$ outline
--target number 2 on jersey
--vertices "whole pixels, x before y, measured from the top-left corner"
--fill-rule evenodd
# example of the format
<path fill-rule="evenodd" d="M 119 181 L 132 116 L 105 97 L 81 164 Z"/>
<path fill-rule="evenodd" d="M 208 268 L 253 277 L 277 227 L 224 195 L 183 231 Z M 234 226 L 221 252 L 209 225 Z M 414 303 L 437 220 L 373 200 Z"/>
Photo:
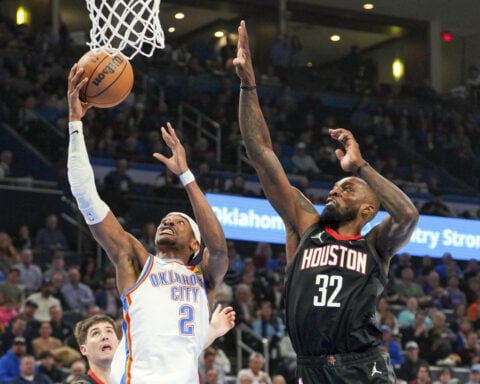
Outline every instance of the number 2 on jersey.
<path fill-rule="evenodd" d="M 333 275 L 318 274 L 316 277 L 316 285 L 318 285 L 319 295 L 314 297 L 313 304 L 315 305 L 313 306 L 340 307 L 340 303 L 335 301 L 335 300 L 341 289 L 343 285 L 343 276 Z M 333 287 L 333 291 L 332 289 L 328 289 L 329 287 Z"/>
<path fill-rule="evenodd" d="M 188 305 L 182 305 L 179 310 L 180 317 L 179 326 L 180 334 L 190 336 L 194 335 L 194 309 L 192 306 Z"/>

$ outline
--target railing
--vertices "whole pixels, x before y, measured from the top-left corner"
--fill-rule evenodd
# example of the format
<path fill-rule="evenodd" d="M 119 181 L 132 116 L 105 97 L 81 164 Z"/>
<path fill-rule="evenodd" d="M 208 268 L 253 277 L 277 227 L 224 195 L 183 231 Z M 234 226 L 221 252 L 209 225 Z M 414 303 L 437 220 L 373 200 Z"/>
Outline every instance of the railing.
<path fill-rule="evenodd" d="M 238 143 L 237 148 L 237 153 L 236 160 L 237 158 L 236 167 L 236 172 L 240 174 L 243 173 L 244 166 L 245 166 L 249 169 L 248 173 L 254 172 L 253 171 L 253 165 L 246 153 L 245 145 L 243 140 Z"/>
<path fill-rule="evenodd" d="M 215 159 L 217 164 L 221 164 L 222 157 L 221 144 L 222 136 L 220 124 L 203 113 L 194 107 L 186 103 L 180 103 L 178 110 L 179 120 L 178 124 L 180 129 L 189 127 L 193 128 L 196 132 L 197 139 L 204 137 L 215 143 Z"/>
<path fill-rule="evenodd" d="M 265 361 L 264 370 L 269 375 L 269 340 L 258 335 L 250 328 L 242 323 L 235 327 L 236 336 L 237 356 L 237 370 L 239 371 L 243 366 L 243 358 L 242 354 L 244 350 L 250 354 L 258 352 L 252 348 L 247 344 L 243 340 L 243 334 L 245 333 L 257 340 L 262 344 L 263 353 L 264 361 Z"/>

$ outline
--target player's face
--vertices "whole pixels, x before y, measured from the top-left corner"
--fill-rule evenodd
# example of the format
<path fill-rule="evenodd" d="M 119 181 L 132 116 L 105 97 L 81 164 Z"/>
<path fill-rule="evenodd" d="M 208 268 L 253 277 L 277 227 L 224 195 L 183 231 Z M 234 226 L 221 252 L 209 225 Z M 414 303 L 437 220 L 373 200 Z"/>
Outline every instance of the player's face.
<path fill-rule="evenodd" d="M 167 245 L 175 245 L 178 243 L 187 242 L 191 241 L 193 234 L 190 224 L 187 219 L 181 216 L 177 215 L 169 215 L 162 219 L 162 220 L 157 228 L 155 239 L 156 246 Z"/>
<path fill-rule="evenodd" d="M 362 187 L 355 178 L 345 178 L 336 183 L 329 193 L 324 210 L 321 215 L 322 221 L 334 229 L 338 227 L 340 224 L 354 220 L 358 215 L 360 206 L 364 201 L 364 192 Z"/>
<path fill-rule="evenodd" d="M 80 350 L 83 355 L 87 356 L 88 360 L 99 363 L 103 362 L 110 363 L 113 358 L 114 354 L 119 342 L 113 326 L 108 322 L 100 322 L 91 326 L 88 331 L 86 340 L 84 345 L 80 346 Z"/>

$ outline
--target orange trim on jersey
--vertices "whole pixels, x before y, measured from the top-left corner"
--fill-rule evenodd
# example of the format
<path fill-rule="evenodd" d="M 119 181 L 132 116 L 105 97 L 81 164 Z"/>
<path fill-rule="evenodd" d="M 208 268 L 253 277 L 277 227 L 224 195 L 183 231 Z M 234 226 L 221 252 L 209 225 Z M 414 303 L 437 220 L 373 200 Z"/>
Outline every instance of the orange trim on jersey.
<path fill-rule="evenodd" d="M 361 235 L 341 235 L 331 228 L 327 227 L 325 227 L 325 231 L 337 240 L 358 240 L 364 236 Z"/>
<path fill-rule="evenodd" d="M 136 282 L 136 284 L 124 296 L 128 307 L 126 312 L 124 318 L 126 325 L 126 330 L 125 334 L 127 346 L 128 353 L 128 357 L 126 362 L 125 373 L 126 380 L 125 383 L 130 384 L 132 379 L 131 374 L 131 369 L 133 362 L 132 354 L 132 350 L 131 325 L 131 320 L 128 312 L 128 308 L 130 307 L 132 302 L 131 295 L 147 278 L 153 268 L 154 264 L 154 256 L 150 255 L 149 264 L 146 271 L 142 275 L 140 280 Z"/>

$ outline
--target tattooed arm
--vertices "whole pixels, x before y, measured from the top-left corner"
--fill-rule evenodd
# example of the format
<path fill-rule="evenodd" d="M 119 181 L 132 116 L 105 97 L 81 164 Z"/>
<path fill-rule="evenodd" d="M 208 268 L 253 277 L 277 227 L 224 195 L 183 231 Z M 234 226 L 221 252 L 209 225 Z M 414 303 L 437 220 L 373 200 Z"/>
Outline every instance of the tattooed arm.
<path fill-rule="evenodd" d="M 261 110 L 258 97 L 255 88 L 255 77 L 249 47 L 247 30 L 243 20 L 238 29 L 239 35 L 237 55 L 233 62 L 236 67 L 236 71 L 241 81 L 241 86 L 239 104 L 239 124 L 241 133 L 245 143 L 248 155 L 256 170 L 266 196 L 274 208 L 282 218 L 285 224 L 287 233 L 287 243 L 293 247 L 286 247 L 296 249 L 296 243 L 308 227 L 318 220 L 319 216 L 312 204 L 303 194 L 291 185 L 283 168 L 273 149 L 268 128 Z M 286 255 L 288 259 L 294 255 Z"/>

